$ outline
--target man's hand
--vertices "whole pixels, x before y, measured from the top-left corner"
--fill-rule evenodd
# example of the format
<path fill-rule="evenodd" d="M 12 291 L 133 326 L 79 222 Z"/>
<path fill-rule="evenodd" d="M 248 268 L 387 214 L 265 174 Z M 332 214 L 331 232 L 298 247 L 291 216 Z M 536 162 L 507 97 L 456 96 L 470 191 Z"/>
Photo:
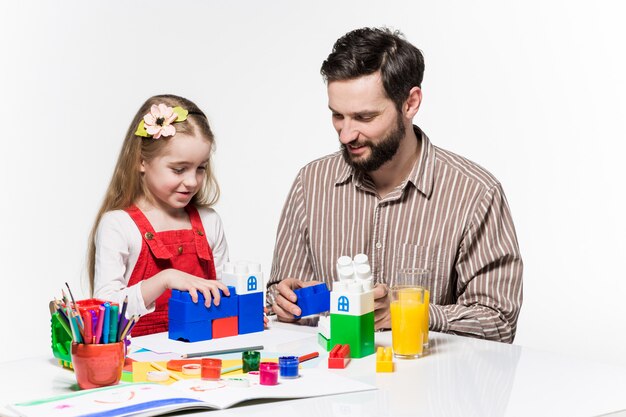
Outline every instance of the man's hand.
<path fill-rule="evenodd" d="M 295 278 L 285 278 L 276 285 L 276 295 L 272 308 L 278 319 L 285 322 L 292 322 L 296 321 L 294 316 L 301 315 L 301 310 L 296 304 L 297 297 L 293 290 L 319 284 L 319 281 L 309 281 L 305 282 Z"/>
<path fill-rule="evenodd" d="M 374 296 L 375 322 L 375 330 L 386 329 L 391 329 L 390 303 L 389 290 L 385 284 L 378 284 L 373 288 Z"/>

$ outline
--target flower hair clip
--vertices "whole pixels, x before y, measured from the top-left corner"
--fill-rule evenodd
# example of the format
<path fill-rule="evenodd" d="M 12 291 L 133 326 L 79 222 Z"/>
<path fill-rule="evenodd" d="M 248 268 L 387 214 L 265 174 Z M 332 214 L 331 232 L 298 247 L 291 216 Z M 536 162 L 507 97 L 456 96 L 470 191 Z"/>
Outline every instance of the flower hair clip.
<path fill-rule="evenodd" d="M 150 112 L 145 115 L 138 125 L 135 135 L 143 137 L 150 137 L 158 140 L 161 136 L 165 137 L 172 136 L 177 132 L 173 124 L 187 120 L 188 111 L 179 106 L 172 108 L 162 103 L 160 104 L 151 106 Z"/>

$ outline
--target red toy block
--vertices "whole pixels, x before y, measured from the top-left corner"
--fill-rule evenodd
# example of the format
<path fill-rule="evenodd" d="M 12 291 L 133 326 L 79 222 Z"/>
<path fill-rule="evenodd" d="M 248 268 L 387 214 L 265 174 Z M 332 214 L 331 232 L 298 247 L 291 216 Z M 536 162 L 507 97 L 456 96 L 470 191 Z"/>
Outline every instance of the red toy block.
<path fill-rule="evenodd" d="M 212 320 L 212 338 L 218 338 L 238 335 L 238 319 L 237 315 L 232 317 L 229 317 L 217 319 Z"/>
<path fill-rule="evenodd" d="M 344 369 L 350 361 L 350 345 L 346 344 L 342 345 L 338 344 L 333 347 L 329 354 L 328 363 L 328 369 Z"/>

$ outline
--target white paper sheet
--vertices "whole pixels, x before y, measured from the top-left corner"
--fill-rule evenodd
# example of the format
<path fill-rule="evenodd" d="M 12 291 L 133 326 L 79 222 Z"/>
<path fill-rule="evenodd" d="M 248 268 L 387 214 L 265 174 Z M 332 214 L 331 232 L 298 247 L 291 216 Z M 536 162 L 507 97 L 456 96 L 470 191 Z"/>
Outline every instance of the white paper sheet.
<path fill-rule="evenodd" d="M 297 379 L 279 379 L 278 385 L 267 386 L 254 383 L 247 387 L 233 387 L 222 381 L 203 381 L 199 379 L 183 380 L 168 386 L 153 384 L 126 384 L 100 389 L 83 391 L 66 396 L 11 405 L 8 407 L 24 417 L 51 416 L 65 417 L 88 416 L 97 413 L 104 413 L 108 416 L 154 416 L 177 410 L 192 408 L 227 408 L 240 402 L 252 399 L 283 399 L 312 397 L 377 389 L 374 386 L 350 379 L 324 369 L 303 369 Z"/>
<path fill-rule="evenodd" d="M 274 327 L 260 332 L 215 339 L 204 341 L 188 343 L 169 339 L 167 332 L 137 337 L 132 339 L 132 344 L 133 348 L 144 348 L 156 353 L 170 353 L 185 354 L 209 351 L 260 345 L 264 346 L 264 350 L 275 351 L 280 351 L 280 345 L 304 339 L 311 338 L 311 334 L 299 331 L 294 331 Z"/>

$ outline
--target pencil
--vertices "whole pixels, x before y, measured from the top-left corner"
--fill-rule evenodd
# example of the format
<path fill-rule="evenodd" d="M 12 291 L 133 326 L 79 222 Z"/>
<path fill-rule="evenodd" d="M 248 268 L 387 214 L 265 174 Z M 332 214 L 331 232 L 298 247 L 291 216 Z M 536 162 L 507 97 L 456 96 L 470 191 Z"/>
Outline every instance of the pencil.
<path fill-rule="evenodd" d="M 208 356 L 223 354 L 250 351 L 259 350 L 263 350 L 265 346 L 259 345 L 261 346 L 255 346 L 236 348 L 220 350 L 184 354 L 180 357 L 184 358 L 188 358 Z"/>
<path fill-rule="evenodd" d="M 170 377 L 176 380 L 181 380 L 182 378 L 175 374 L 171 372 L 170 372 L 165 368 L 161 366 L 154 362 L 150 362 L 150 365 L 154 368 L 160 371 L 166 372 Z"/>
<path fill-rule="evenodd" d="M 117 339 L 120 340 L 122 339 L 121 334 L 122 336 L 122 332 L 126 325 L 126 317 L 125 317 L 128 301 L 128 295 L 126 295 L 122 305 L 121 311 L 118 320 L 118 328 Z"/>
<path fill-rule="evenodd" d="M 127 337 L 130 333 L 132 329 L 139 319 L 141 317 L 138 315 L 134 315 L 127 323 L 125 329 L 122 331 L 120 341 L 121 341 Z"/>
<path fill-rule="evenodd" d="M 68 290 L 72 303 L 73 309 L 74 307 L 78 313 L 78 306 L 76 303 L 71 290 L 67 282 L 65 282 L 65 284 Z M 84 324 L 81 316 L 80 313 L 79 313 L 77 317 L 79 325 L 84 328 Z"/>

